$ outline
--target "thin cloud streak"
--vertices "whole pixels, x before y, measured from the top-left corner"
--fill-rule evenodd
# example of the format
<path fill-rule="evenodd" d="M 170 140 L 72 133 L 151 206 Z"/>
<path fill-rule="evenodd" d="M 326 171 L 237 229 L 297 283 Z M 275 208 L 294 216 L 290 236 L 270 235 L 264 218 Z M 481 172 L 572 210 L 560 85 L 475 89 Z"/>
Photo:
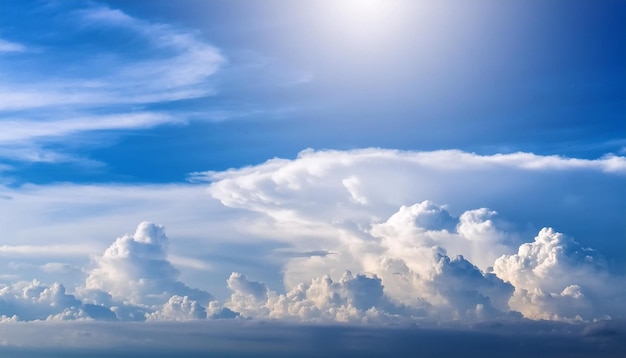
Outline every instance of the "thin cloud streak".
<path fill-rule="evenodd" d="M 208 81 L 226 62 L 219 50 L 204 41 L 194 32 L 163 24 L 151 23 L 134 18 L 120 11 L 101 6 L 71 12 L 73 17 L 60 19 L 81 24 L 73 30 L 79 33 L 105 28 L 123 32 L 126 36 L 135 36 L 146 49 L 135 58 L 122 52 L 118 49 L 102 47 L 73 61 L 71 69 L 64 63 L 53 65 L 59 67 L 55 78 L 39 71 L 23 72 L 9 71 L 0 90 L 0 113 L 4 114 L 0 124 L 0 152 L 1 158 L 24 162 L 65 162 L 86 163 L 75 156 L 47 148 L 51 143 L 64 144 L 72 141 L 73 137 L 85 132 L 117 130 L 139 130 L 166 124 L 187 122 L 184 112 L 175 114 L 144 110 L 141 106 L 208 96 L 217 91 Z M 21 45 L 1 40 L 0 51 L 6 52 L 10 51 L 27 59 L 30 55 Z M 54 47 L 48 47 L 41 55 L 53 58 L 60 55 Z M 122 109 L 128 106 L 140 106 L 130 111 Z"/>
<path fill-rule="evenodd" d="M 181 120 L 169 115 L 161 113 L 141 112 L 139 113 L 133 113 L 104 116 L 83 116 L 75 118 L 50 121 L 16 120 L 5 120 L 0 123 L 0 141 L 3 143 L 27 143 L 41 138 L 60 137 L 86 131 L 109 130 L 134 129 L 147 128 L 167 123 L 181 123 Z"/>
<path fill-rule="evenodd" d="M 133 18 L 119 11 L 101 7 L 77 11 L 83 28 L 121 25 L 121 30 L 128 31 L 142 37 L 145 45 L 168 54 L 159 59 L 124 59 L 123 54 L 109 53 L 104 49 L 100 55 L 112 55 L 109 63 L 99 64 L 105 68 L 94 71 L 91 64 L 95 59 L 88 56 L 82 63 L 81 72 L 88 74 L 87 78 L 79 79 L 69 76 L 51 82 L 44 77 L 37 82 L 37 86 L 24 85 L 17 74 L 7 79 L 11 85 L 0 90 L 0 94 L 8 100 L 2 102 L 0 110 L 22 110 L 35 108 L 71 105 L 84 108 L 99 105 L 132 104 L 149 103 L 190 98 L 211 94 L 214 90 L 209 86 L 195 87 L 202 84 L 225 63 L 225 59 L 217 49 L 199 39 L 192 33 L 176 29 L 168 25 L 152 24 Z M 105 21 L 112 18 L 125 20 L 111 23 Z"/>
<path fill-rule="evenodd" d="M 19 53 L 27 51 L 27 47 L 21 44 L 13 42 L 8 41 L 0 38 L 0 53 Z"/>
<path fill-rule="evenodd" d="M 54 244 L 52 245 L 4 245 L 0 246 L 0 255 L 8 257 L 18 256 L 25 257 L 48 257 L 52 256 L 65 257 L 84 257 L 97 252 L 97 247 L 90 245 L 76 245 Z"/>

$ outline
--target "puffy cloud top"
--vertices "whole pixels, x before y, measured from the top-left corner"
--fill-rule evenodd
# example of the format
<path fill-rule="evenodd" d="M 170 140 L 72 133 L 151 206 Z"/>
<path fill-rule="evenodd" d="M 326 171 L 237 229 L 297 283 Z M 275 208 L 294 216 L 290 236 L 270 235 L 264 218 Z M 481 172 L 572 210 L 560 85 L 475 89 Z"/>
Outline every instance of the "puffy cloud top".
<path fill-rule="evenodd" d="M 522 244 L 516 254 L 502 256 L 495 261 L 494 271 L 498 276 L 514 285 L 516 289 L 514 297 L 510 300 L 510 306 L 531 318 L 554 319 L 590 319 L 617 316 L 622 317 L 626 312 L 622 305 L 617 304 L 618 297 L 625 297 L 626 289 L 624 278 L 611 275 L 606 269 L 602 258 L 591 249 L 582 247 L 571 238 L 550 228 L 543 228 L 531 243 Z"/>
<path fill-rule="evenodd" d="M 125 235 L 119 238 L 99 257 L 95 259 L 96 266 L 90 273 L 86 281 L 86 288 L 100 290 L 110 293 L 114 298 L 122 300 L 131 304 L 160 304 L 166 301 L 173 295 L 182 295 L 201 302 L 208 303 L 212 297 L 204 291 L 189 288 L 177 279 L 179 273 L 176 269 L 167 259 L 168 239 L 162 226 L 147 222 L 141 222 L 133 235 Z"/>
<path fill-rule="evenodd" d="M 236 229 L 259 240 L 282 240 L 280 251 L 304 254 L 271 256 L 282 265 L 285 286 L 283 291 L 248 278 L 242 273 L 232 273 L 226 283 L 232 294 L 222 303 L 213 300 L 208 293 L 185 286 L 168 256 L 169 241 L 163 227 L 143 221 L 133 234 L 124 235 L 113 242 L 101 255 L 94 258 L 94 267 L 87 271 L 86 283 L 71 296 L 57 285 L 35 285 L 23 298 L 4 298 L 4 319 L 61 317 L 136 320 L 174 320 L 244 318 L 269 318 L 299 321 L 384 322 L 399 320 L 440 321 L 458 320 L 469 321 L 524 317 L 536 319 L 587 320 L 626 316 L 624 277 L 614 274 L 599 254 L 551 228 L 542 228 L 532 242 L 522 243 L 528 235 L 510 229 L 533 226 L 508 224 L 492 209 L 465 205 L 488 198 L 500 198 L 495 203 L 508 202 L 501 211 L 510 219 L 512 210 L 525 205 L 525 213 L 544 209 L 537 201 L 550 202 L 550 211 L 563 208 L 578 213 L 578 196 L 565 200 L 552 190 L 560 185 L 560 178 L 598 179 L 613 186 L 622 171 L 607 168 L 622 159 L 607 158 L 591 161 L 517 154 L 482 156 L 454 151 L 419 153 L 369 149 L 349 152 L 304 152 L 295 160 L 273 160 L 257 166 L 213 174 L 209 192 L 223 204 L 237 208 Z M 594 224 L 599 214 L 587 210 L 585 219 Z M 20 314 L 38 309 L 38 314 Z M 608 190 L 598 194 L 615 196 Z M 16 290 L 7 285 L 7 293 Z"/>
<path fill-rule="evenodd" d="M 182 296 L 173 295 L 163 306 L 160 310 L 146 315 L 148 320 L 174 320 L 181 321 L 203 319 L 207 317 L 206 309 L 203 307 L 196 301 L 190 299 L 186 296 L 180 297 Z"/>
<path fill-rule="evenodd" d="M 233 273 L 228 280 L 228 286 L 233 292 L 226 306 L 234 311 L 239 312 L 248 317 L 269 317 L 273 318 L 303 321 L 339 321 L 346 322 L 378 320 L 387 314 L 383 311 L 394 307 L 386 300 L 380 278 L 370 277 L 360 274 L 354 275 L 347 270 L 338 281 L 333 281 L 328 275 L 315 278 L 309 283 L 302 283 L 285 294 L 277 294 L 262 283 L 248 280 L 245 276 L 239 273 Z"/>
<path fill-rule="evenodd" d="M 47 286 L 35 280 L 30 282 L 20 282 L 0 288 L 0 313 L 4 319 L 17 320 L 60 320 L 83 319 L 94 319 L 107 320 L 114 319 L 115 315 L 109 308 L 98 305 L 90 304 L 85 304 L 78 299 L 73 295 L 66 293 L 66 288 L 61 284 L 57 283 Z"/>

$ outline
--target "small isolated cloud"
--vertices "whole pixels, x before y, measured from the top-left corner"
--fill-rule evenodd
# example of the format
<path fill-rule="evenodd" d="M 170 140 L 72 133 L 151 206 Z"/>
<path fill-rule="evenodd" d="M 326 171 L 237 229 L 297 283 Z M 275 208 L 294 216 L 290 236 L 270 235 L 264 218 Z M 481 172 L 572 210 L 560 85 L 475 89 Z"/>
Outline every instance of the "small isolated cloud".
<path fill-rule="evenodd" d="M 94 247 L 87 245 L 68 245 L 58 244 L 56 245 L 4 245 L 0 246 L 0 256 L 48 256 L 53 254 L 59 257 L 85 256 L 94 251 Z"/>
<path fill-rule="evenodd" d="M 109 293 L 113 298 L 134 305 L 147 305 L 162 304 L 175 295 L 186 296 L 190 299 L 206 304 L 213 298 L 210 294 L 201 290 L 190 288 L 177 279 L 179 272 L 167 259 L 168 245 L 168 239 L 162 226 L 142 221 L 133 235 L 126 235 L 119 238 L 100 256 L 95 258 L 95 267 L 90 272 L 86 280 L 86 289 L 99 290 Z"/>
<path fill-rule="evenodd" d="M 22 143 L 39 139 L 40 138 L 49 138 L 60 137 L 81 132 L 100 130 L 129 129 L 149 128 L 160 124 L 180 122 L 180 119 L 173 118 L 172 116 L 159 113 L 142 112 L 142 113 L 119 114 L 106 116 L 93 116 L 87 117 L 83 116 L 76 118 L 64 119 L 56 121 L 46 122 L 31 120 L 6 120 L 0 121 L 0 140 L 4 143 Z"/>
<path fill-rule="evenodd" d="M 148 320 L 169 320 L 184 321 L 191 320 L 206 319 L 207 315 L 206 308 L 201 305 L 196 301 L 191 299 L 187 296 L 182 296 L 173 295 L 162 307 L 162 308 L 152 313 L 147 314 L 146 316 Z"/>
<path fill-rule="evenodd" d="M 23 52 L 27 51 L 27 47 L 23 45 L 18 43 L 12 42 L 2 39 L 0 39 L 0 53 L 16 53 Z"/>
<path fill-rule="evenodd" d="M 50 262 L 40 266 L 44 272 L 56 274 L 64 274 L 64 275 L 76 273 L 81 272 L 81 269 L 75 266 L 66 263 L 54 262 Z"/>

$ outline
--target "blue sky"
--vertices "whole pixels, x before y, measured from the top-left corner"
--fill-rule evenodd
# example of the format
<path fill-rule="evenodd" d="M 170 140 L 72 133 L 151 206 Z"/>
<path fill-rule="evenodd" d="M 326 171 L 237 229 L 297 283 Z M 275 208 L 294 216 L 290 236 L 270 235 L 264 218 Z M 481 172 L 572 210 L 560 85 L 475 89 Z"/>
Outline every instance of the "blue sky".
<path fill-rule="evenodd" d="M 232 318 L 231 327 L 253 320 L 269 323 L 277 335 L 287 323 L 309 336 L 309 330 L 383 329 L 380 340 L 388 340 L 383 327 L 400 325 L 412 338 L 415 323 L 444 327 L 440 334 L 475 335 L 501 348 L 510 344 L 515 327 L 558 327 L 556 336 L 531 336 L 548 355 L 549 341 L 562 339 L 574 351 L 596 352 L 600 339 L 584 339 L 578 347 L 570 343 L 599 330 L 609 356 L 624 332 L 626 284 L 625 248 L 626 178 L 626 3 L 619 1 L 434 2 L 393 0 L 285 1 L 102 1 L 26 2 L 1 0 L 0 15 L 0 322 L 78 320 L 65 331 L 99 334 L 106 330 L 97 320 L 137 321 L 158 333 L 160 321 L 182 321 L 191 344 L 198 331 Z M 111 331 L 111 349 L 144 336 L 129 324 L 127 336 Z M 473 331 L 475 323 L 506 325 L 504 336 L 494 340 L 489 329 Z M 46 329 L 32 322 L 24 328 L 38 334 Z M 7 343 L 10 348 L 24 345 L 16 334 Z M 84 349 L 70 344 L 59 350 Z"/>
<path fill-rule="evenodd" d="M 623 3 L 607 1 L 600 6 L 587 1 L 543 3 L 537 2 L 461 5 L 396 2 L 381 9 L 353 11 L 350 4 L 273 2 L 241 5 L 225 1 L 208 2 L 94 3 L 89 6 L 117 9 L 137 21 L 133 24 L 85 16 L 86 3 L 24 3 L 4 1 L 2 38 L 21 50 L 3 51 L 4 88 L 22 96 L 2 108 L 5 119 L 45 121 L 111 114 L 149 113 L 158 117 L 139 123 L 110 127 L 102 123 L 56 135 L 42 136 L 29 146 L 30 161 L 22 150 L 1 160 L 15 169 L 6 172 L 16 183 L 66 181 L 162 182 L 183 181 L 188 172 L 224 169 L 259 163 L 273 157 L 293 158 L 302 149 L 381 147 L 411 150 L 459 149 L 486 154 L 522 151 L 590 158 L 624 150 L 624 72 Z M 167 44 L 166 36 L 187 35 L 189 43 Z M 158 64 L 169 68 L 152 73 L 144 67 Z M 146 168 L 167 165 L 169 169 L 158 174 Z M 185 73 L 176 85 L 170 76 Z M 195 52 L 198 44 L 211 54 Z M 126 86 L 119 78 L 132 74 Z"/>

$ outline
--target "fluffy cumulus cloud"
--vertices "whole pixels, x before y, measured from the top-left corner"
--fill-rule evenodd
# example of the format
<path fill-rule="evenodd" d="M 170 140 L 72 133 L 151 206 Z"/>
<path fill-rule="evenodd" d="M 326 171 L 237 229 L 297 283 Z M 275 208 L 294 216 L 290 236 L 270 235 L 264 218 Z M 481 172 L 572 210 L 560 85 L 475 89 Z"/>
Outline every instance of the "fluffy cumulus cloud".
<path fill-rule="evenodd" d="M 383 244 L 391 250 L 400 253 L 407 247 L 423 246 L 430 247 L 435 245 L 443 248 L 456 255 L 464 255 L 483 270 L 487 270 L 492 265 L 494 260 L 502 254 L 510 251 L 510 235 L 499 228 L 494 220 L 497 212 L 484 208 L 466 211 L 457 218 L 452 217 L 445 207 L 428 200 L 409 206 L 403 206 L 385 222 L 373 224 L 370 232 L 373 236 L 383 238 Z"/>
<path fill-rule="evenodd" d="M 350 241 L 349 250 L 344 254 L 354 266 L 366 272 L 370 272 L 380 277 L 390 300 L 397 304 L 415 310 L 412 314 L 426 318 L 446 320 L 455 319 L 481 319 L 494 318 L 508 311 L 507 301 L 513 291 L 513 287 L 488 271 L 488 266 L 483 271 L 462 255 L 476 256 L 475 247 L 490 247 L 506 236 L 498 234 L 490 220 L 491 212 L 482 209 L 467 212 L 455 219 L 443 208 L 427 200 L 409 207 L 402 207 L 385 222 L 373 224 L 369 233 L 349 235 Z M 477 241 L 473 232 L 482 230 L 488 226 L 487 233 L 493 236 Z M 455 255 L 449 256 L 446 248 L 454 249 Z M 468 231 L 473 235 L 465 236 Z"/>
<path fill-rule="evenodd" d="M 521 153 L 501 154 L 484 156 L 455 150 L 424 152 L 399 151 L 369 148 L 349 151 L 302 151 L 295 160 L 274 159 L 259 165 L 220 172 L 194 173 L 192 179 L 213 181 L 208 192 L 226 206 L 261 213 L 269 219 L 255 223 L 257 231 L 265 228 L 274 238 L 294 242 L 297 236 L 320 237 L 318 241 L 309 241 L 307 250 L 326 250 L 321 237 L 332 232 L 340 225 L 364 228 L 388 218 L 402 206 L 408 206 L 428 200 L 441 204 L 448 204 L 451 216 L 461 216 L 464 211 L 480 208 L 489 208 L 522 225 L 527 225 L 524 236 L 533 235 L 543 226 L 568 227 L 586 234 L 577 238 L 587 246 L 601 244 L 609 252 L 618 252 L 615 240 L 604 240 L 600 243 L 591 239 L 590 228 L 598 235 L 625 235 L 625 228 L 616 224 L 621 218 L 620 213 L 626 210 L 626 203 L 615 200 L 615 192 L 623 189 L 623 179 L 626 172 L 626 158 L 612 155 L 595 160 L 577 159 Z M 469 225 L 460 229 L 466 238 L 473 237 L 472 241 L 493 240 L 497 232 L 487 232 L 500 223 L 495 215 L 480 210 L 463 218 Z M 504 252 L 496 247 L 487 260 L 476 263 L 482 266 Z M 472 220 L 484 221 L 482 229 L 471 225 Z M 492 224 L 480 218 L 492 215 Z M 503 227 L 509 232 L 520 232 Z"/>
<path fill-rule="evenodd" d="M 517 288 L 510 302 L 511 307 L 518 310 L 528 317 L 542 319 L 589 319 L 615 316 L 624 317 L 626 310 L 619 302 L 626 296 L 625 280 L 614 277 L 607 273 L 604 260 L 592 249 L 583 247 L 571 238 L 550 228 L 543 228 L 531 243 L 521 244 L 517 253 L 500 257 L 495 262 L 494 271 L 498 276 L 512 283 Z"/>
<path fill-rule="evenodd" d="M 626 280 L 603 255 L 578 239 L 549 228 L 531 228 L 510 222 L 523 215 L 532 215 L 542 200 L 554 201 L 558 195 L 552 194 L 561 178 L 585 176 L 607 184 L 610 190 L 580 193 L 580 202 L 593 193 L 611 208 L 620 207 L 612 199 L 612 185 L 623 181 L 623 157 L 584 161 L 517 154 L 486 157 L 457 152 L 411 153 L 371 149 L 351 152 L 304 152 L 296 160 L 273 160 L 257 166 L 211 174 L 209 193 L 227 207 L 237 208 L 232 233 L 281 244 L 272 258 L 277 260 L 283 276 L 284 288 L 264 280 L 261 272 L 239 270 L 225 273 L 221 281 L 231 292 L 218 302 L 204 290 L 191 288 L 183 282 L 174 262 L 185 262 L 169 256 L 170 241 L 162 226 L 142 221 L 134 233 L 121 236 L 92 259 L 91 267 L 82 269 L 86 277 L 83 284 L 68 292 L 61 283 L 45 284 L 29 281 L 5 285 L 0 292 L 0 315 L 6 320 L 103 319 L 147 321 L 152 320 L 271 319 L 291 321 L 368 323 L 515 320 L 522 318 L 574 321 L 626 317 L 622 302 L 626 297 Z M 511 204 L 493 208 L 467 205 L 466 200 L 481 202 L 480 198 L 502 197 L 506 193 Z M 531 205 L 523 201 L 530 189 L 548 197 L 533 195 Z M 595 226 L 594 212 L 584 211 L 587 225 Z M 578 209 L 554 204 L 553 208 L 565 208 L 577 218 Z M 537 184 L 528 188 L 522 187 L 526 179 Z M 489 177 L 489 184 L 475 179 Z M 501 211 L 509 213 L 505 221 Z"/>
<path fill-rule="evenodd" d="M 370 277 L 360 274 L 354 275 L 347 270 L 339 280 L 335 281 L 327 275 L 322 277 L 315 278 L 309 282 L 300 284 L 284 294 L 279 294 L 271 290 L 263 283 L 252 281 L 240 273 L 233 273 L 228 280 L 228 286 L 233 292 L 226 305 L 231 311 L 239 312 L 245 317 L 284 319 L 290 320 L 322 322 L 329 321 L 350 322 L 379 321 L 393 318 L 392 314 L 400 309 L 392 304 L 385 297 L 380 279 L 376 277 Z"/>
<path fill-rule="evenodd" d="M 66 288 L 61 284 L 57 283 L 47 286 L 35 280 L 30 282 L 20 282 L 0 288 L 0 313 L 3 320 L 60 320 L 83 319 L 94 319 L 107 320 L 114 319 L 115 315 L 109 308 L 99 305 L 84 303 L 73 295 L 66 293 Z"/>
<path fill-rule="evenodd" d="M 147 222 L 141 222 L 133 235 L 125 235 L 119 238 L 104 252 L 102 256 L 95 259 L 96 266 L 90 273 L 86 281 L 86 289 L 99 290 L 109 293 L 113 298 L 135 305 L 147 305 L 163 303 L 174 295 L 181 295 L 201 302 L 208 303 L 212 297 L 206 292 L 188 287 L 177 279 L 179 272 L 167 259 L 168 239 L 162 226 Z"/>
<path fill-rule="evenodd" d="M 196 301 L 191 299 L 187 296 L 182 296 L 174 295 L 165 303 L 161 309 L 147 315 L 147 320 L 175 320 L 182 321 L 198 319 L 205 319 L 207 316 L 206 308 L 202 306 Z"/>
<path fill-rule="evenodd" d="M 293 258 L 287 265 L 286 275 L 297 268 L 299 272 L 332 272 L 338 268 L 351 267 L 368 273 L 354 275 L 348 270 L 334 280 L 330 275 L 316 276 L 307 281 L 293 281 L 285 294 L 276 293 L 261 282 L 250 281 L 244 274 L 233 273 L 226 282 L 232 293 L 225 306 L 245 317 L 285 319 L 304 321 L 384 322 L 410 319 L 443 321 L 458 320 L 470 321 L 525 317 L 535 319 L 581 319 L 590 320 L 611 317 L 607 312 L 623 317 L 624 313 L 612 296 L 619 292 L 596 282 L 597 277 L 609 277 L 600 257 L 591 250 L 580 247 L 576 242 L 551 229 L 543 228 L 533 243 L 524 243 L 518 248 L 511 246 L 509 235 L 499 229 L 494 221 L 496 213 L 487 209 L 470 210 L 455 218 L 443 208 L 429 200 L 408 207 L 404 206 L 385 221 L 373 224 L 368 232 L 358 234 L 344 234 L 344 240 L 350 242 L 332 255 Z M 492 264 L 482 269 L 463 256 L 448 257 L 445 246 Z M 594 302 L 583 294 L 585 290 L 593 292 Z M 494 250 L 506 252 L 518 251 L 518 254 L 494 254 Z M 612 284 L 620 284 L 620 278 L 611 277 Z"/>
<path fill-rule="evenodd" d="M 76 292 L 69 294 L 64 286 L 58 282 L 48 285 L 35 281 L 29 282 L 23 281 L 0 288 L 0 314 L 4 320 L 58 320 L 81 319 L 112 320 L 185 320 L 207 318 L 206 307 L 212 302 L 212 296 L 207 292 L 189 287 L 177 280 L 178 271 L 167 259 L 168 239 L 162 226 L 142 221 L 133 235 L 127 234 L 114 241 L 101 256 L 94 257 L 94 267 L 89 271 L 85 284 L 76 288 Z"/>
<path fill-rule="evenodd" d="M 228 280 L 232 293 L 228 306 L 246 316 L 296 317 L 307 320 L 327 319 L 342 320 L 364 319 L 368 313 L 438 320 L 479 320 L 516 317 L 589 320 L 624 315 L 615 297 L 624 297 L 624 277 L 610 273 L 599 254 L 550 229 L 540 229 L 535 242 L 529 242 L 528 228 L 516 231 L 515 226 L 499 217 L 497 212 L 486 207 L 474 209 L 467 203 L 482 202 L 504 207 L 509 214 L 524 208 L 532 215 L 529 199 L 544 201 L 577 215 L 590 213 L 562 202 L 563 190 L 555 190 L 560 180 L 574 176 L 597 177 L 616 188 L 626 172 L 624 157 L 608 156 L 594 161 L 520 153 L 484 156 L 456 151 L 413 152 L 368 149 L 345 152 L 329 151 L 305 151 L 295 160 L 274 159 L 257 166 L 218 173 L 194 174 L 195 180 L 204 177 L 212 181 L 209 192 L 224 205 L 262 213 L 268 220 L 257 219 L 251 226 L 256 233 L 285 241 L 303 251 L 325 251 L 329 255 L 293 257 L 284 264 L 286 294 L 279 294 L 238 274 Z M 361 307 L 351 303 L 341 285 L 351 280 L 342 275 L 347 269 L 378 283 L 383 298 L 371 307 Z M 438 203 L 454 203 L 454 212 Z M 611 189 L 602 195 L 610 202 Z M 587 199 L 579 193 L 579 202 Z M 412 199 L 414 204 L 403 204 Z M 593 200 L 606 200 L 597 196 Z"/>

